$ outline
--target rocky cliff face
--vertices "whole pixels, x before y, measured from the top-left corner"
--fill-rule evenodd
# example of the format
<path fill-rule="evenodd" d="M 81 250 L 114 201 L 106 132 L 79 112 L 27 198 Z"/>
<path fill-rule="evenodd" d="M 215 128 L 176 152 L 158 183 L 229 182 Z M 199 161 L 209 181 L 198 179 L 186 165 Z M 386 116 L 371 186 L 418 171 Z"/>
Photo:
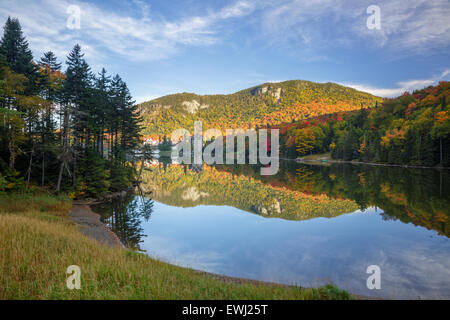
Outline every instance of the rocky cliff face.
<path fill-rule="evenodd" d="M 279 101 L 283 93 L 283 89 L 281 87 L 279 88 L 274 88 L 269 85 L 267 86 L 257 87 L 251 91 L 252 95 L 256 96 L 260 96 L 260 97 L 266 94 L 269 94 L 276 98 Z"/>
<path fill-rule="evenodd" d="M 188 112 L 194 114 L 200 109 L 204 109 L 209 107 L 209 105 L 204 104 L 200 104 L 197 100 L 193 100 L 191 101 L 185 101 L 181 104 L 185 109 Z"/>
<path fill-rule="evenodd" d="M 183 101 L 181 104 L 185 111 L 189 113 L 194 114 L 198 112 L 198 110 L 209 108 L 209 104 L 200 104 L 197 100 L 194 100 L 190 101 Z M 151 104 L 149 105 L 151 112 L 156 113 L 164 109 L 169 109 L 173 107 L 172 105 L 156 104 Z"/>
<path fill-rule="evenodd" d="M 266 207 L 261 204 L 262 205 L 254 206 L 252 209 L 259 214 L 266 216 L 279 215 L 283 214 L 282 213 L 282 208 L 281 203 L 278 199 L 274 199 L 272 205 Z"/>
<path fill-rule="evenodd" d="M 185 200 L 189 200 L 193 202 L 195 202 L 201 198 L 204 198 L 209 196 L 209 194 L 204 192 L 200 192 L 196 187 L 190 187 L 186 189 L 185 189 L 183 193 L 182 194 L 182 199 Z"/>

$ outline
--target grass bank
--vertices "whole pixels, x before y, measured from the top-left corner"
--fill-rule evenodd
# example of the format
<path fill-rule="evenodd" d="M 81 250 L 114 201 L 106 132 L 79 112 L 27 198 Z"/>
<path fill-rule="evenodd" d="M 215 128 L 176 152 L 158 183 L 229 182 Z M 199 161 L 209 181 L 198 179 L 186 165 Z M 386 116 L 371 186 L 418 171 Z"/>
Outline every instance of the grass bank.
<path fill-rule="evenodd" d="M 155 260 L 130 250 L 108 247 L 82 234 L 78 226 L 67 218 L 72 202 L 64 196 L 56 197 L 44 194 L 34 195 L 0 195 L 0 299 L 349 299 L 353 297 L 347 293 L 330 285 L 316 289 L 307 289 L 264 284 L 242 283 L 238 284 L 213 278 L 190 269 L 175 266 Z M 72 291 L 66 288 L 66 268 L 71 265 L 78 265 L 81 269 L 81 289 Z"/>

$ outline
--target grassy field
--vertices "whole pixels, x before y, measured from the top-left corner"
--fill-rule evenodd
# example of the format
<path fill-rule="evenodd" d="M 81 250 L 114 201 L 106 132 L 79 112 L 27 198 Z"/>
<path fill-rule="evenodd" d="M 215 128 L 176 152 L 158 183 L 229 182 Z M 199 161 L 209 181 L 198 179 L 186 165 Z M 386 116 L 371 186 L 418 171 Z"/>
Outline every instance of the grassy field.
<path fill-rule="evenodd" d="M 349 294 L 330 285 L 317 289 L 307 289 L 247 283 L 239 284 L 224 281 L 200 274 L 192 270 L 175 266 L 155 260 L 130 250 L 109 248 L 83 235 L 77 226 L 67 217 L 72 202 L 64 196 L 56 197 L 44 194 L 35 195 L 0 195 L 0 299 L 352 299 Z M 66 268 L 71 265 L 78 265 L 81 269 L 81 289 L 72 291 L 66 288 Z"/>

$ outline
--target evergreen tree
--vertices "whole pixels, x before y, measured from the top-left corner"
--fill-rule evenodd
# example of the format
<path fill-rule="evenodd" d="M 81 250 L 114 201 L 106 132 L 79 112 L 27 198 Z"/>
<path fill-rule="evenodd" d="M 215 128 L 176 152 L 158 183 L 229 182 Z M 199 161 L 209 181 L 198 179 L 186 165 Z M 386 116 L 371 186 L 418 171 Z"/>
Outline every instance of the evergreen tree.
<path fill-rule="evenodd" d="M 142 120 L 138 112 L 137 108 L 138 108 L 131 96 L 127 85 L 123 81 L 122 86 L 122 94 L 124 106 L 122 122 L 122 149 L 127 153 L 133 152 L 139 143 L 139 138 L 141 129 L 140 124 Z"/>
<path fill-rule="evenodd" d="M 29 158 L 28 173 L 31 171 L 31 161 L 34 150 L 33 134 L 36 128 L 36 123 L 39 118 L 40 110 L 47 105 L 46 101 L 40 98 L 36 95 L 39 91 L 38 82 L 39 75 L 37 67 L 33 62 L 33 57 L 22 31 L 19 21 L 9 17 L 6 22 L 3 35 L 0 41 L 0 64 L 2 76 L 5 82 L 5 95 L 2 99 L 2 106 L 11 116 L 14 111 L 15 115 L 4 118 L 9 123 L 2 127 L 2 139 L 7 147 L 5 153 L 9 154 L 9 167 L 11 170 L 15 169 L 16 159 L 22 154 Z"/>
<path fill-rule="evenodd" d="M 66 77 L 63 88 L 64 96 L 64 102 L 70 104 L 71 108 L 70 108 L 75 138 L 80 140 L 75 143 L 83 143 L 87 133 L 88 118 L 91 116 L 90 103 L 90 94 L 89 90 L 91 87 L 92 74 L 89 66 L 84 59 L 84 54 L 81 53 L 81 48 L 77 43 L 67 57 L 66 65 L 67 63 Z"/>
<path fill-rule="evenodd" d="M 97 129 L 95 132 L 95 137 L 96 141 L 95 145 L 97 152 L 99 152 L 102 157 L 104 156 L 104 137 L 107 124 L 107 120 L 110 116 L 110 113 L 112 113 L 110 91 L 111 77 L 107 75 L 107 71 L 103 68 L 99 74 L 95 84 L 96 94 L 94 115 L 98 124 Z"/>
<path fill-rule="evenodd" d="M 61 71 L 61 63 L 59 63 L 57 62 L 57 58 L 52 51 L 49 51 L 43 54 L 45 55 L 41 58 L 40 63 L 40 64 L 44 66 L 48 66 L 51 72 Z"/>
<path fill-rule="evenodd" d="M 39 63 L 42 76 L 42 79 L 40 83 L 41 89 L 41 94 L 46 100 L 50 102 L 42 114 L 41 119 L 38 123 L 38 127 L 37 131 L 41 134 L 41 142 L 39 147 L 41 162 L 41 186 L 45 186 L 46 174 L 46 167 L 50 164 L 56 164 L 56 142 L 57 144 L 56 131 L 55 114 L 56 106 L 60 100 L 63 77 L 65 76 L 60 72 L 61 68 L 61 63 L 58 63 L 56 57 L 53 52 L 49 51 L 44 54 Z"/>
<path fill-rule="evenodd" d="M 23 34 L 20 23 L 17 18 L 11 18 L 9 16 L 4 27 L 4 32 L 1 40 L 0 41 L 0 60 L 4 63 L 14 72 L 26 76 L 29 81 L 26 89 L 27 93 L 36 93 L 37 88 L 35 82 L 39 75 L 37 67 L 33 62 L 33 55 Z"/>
<path fill-rule="evenodd" d="M 134 153 L 140 142 L 140 118 L 134 101 L 125 82 L 117 75 L 111 80 L 104 69 L 95 77 L 86 61 L 79 45 L 75 45 L 67 58 L 67 68 L 64 74 L 54 53 L 50 51 L 46 52 L 38 63 L 34 63 L 32 55 L 17 19 L 8 18 L 0 44 L 0 114 L 3 120 L 0 124 L 0 185 L 17 184 L 19 180 L 24 187 L 37 182 L 43 186 L 53 188 L 57 191 L 71 191 L 80 196 L 97 196 L 110 191 L 118 191 L 130 187 L 137 174 Z M 103 158 L 105 137 L 109 144 L 109 149 L 113 151 L 107 159 Z M 59 132 L 56 124 L 59 115 Z M 49 169 L 59 167 L 56 171 Z M 42 170 L 32 170 L 37 167 Z"/>

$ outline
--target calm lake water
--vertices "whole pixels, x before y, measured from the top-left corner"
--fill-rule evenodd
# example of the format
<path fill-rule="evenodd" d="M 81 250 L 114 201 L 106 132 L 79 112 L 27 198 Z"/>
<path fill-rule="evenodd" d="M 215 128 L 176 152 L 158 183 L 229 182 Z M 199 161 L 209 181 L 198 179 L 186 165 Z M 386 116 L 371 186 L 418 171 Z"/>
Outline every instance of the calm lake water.
<path fill-rule="evenodd" d="M 448 171 L 410 169 L 341 164 L 308 165 L 282 161 L 279 173 L 274 176 L 260 176 L 258 167 L 243 165 L 235 166 L 197 167 L 178 165 L 162 161 L 151 166 L 144 173 L 143 193 L 108 204 L 99 205 L 94 208 L 127 246 L 143 251 L 153 257 L 175 264 L 224 275 L 311 287 L 332 283 L 353 293 L 369 296 L 399 299 L 434 298 L 450 300 L 450 175 Z M 369 265 L 378 265 L 381 270 L 381 290 L 368 290 L 366 283 L 369 276 L 366 272 Z"/>

